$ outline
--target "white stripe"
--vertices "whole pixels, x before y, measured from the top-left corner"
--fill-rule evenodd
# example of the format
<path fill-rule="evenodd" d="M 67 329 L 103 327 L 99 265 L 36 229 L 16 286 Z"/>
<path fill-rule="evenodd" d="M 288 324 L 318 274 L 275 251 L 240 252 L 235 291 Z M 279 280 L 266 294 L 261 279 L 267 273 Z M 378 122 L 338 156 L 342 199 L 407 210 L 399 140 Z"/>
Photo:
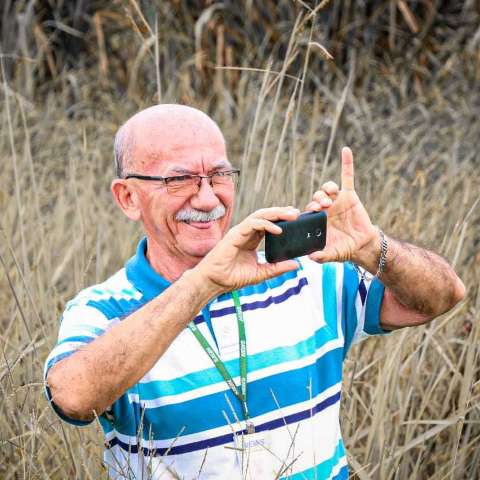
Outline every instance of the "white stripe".
<path fill-rule="evenodd" d="M 241 480 L 243 478 L 238 463 L 233 455 L 234 451 L 229 451 L 232 455 L 224 454 L 228 452 L 223 445 L 209 448 L 207 456 L 202 450 L 179 455 L 148 457 L 127 452 L 117 446 L 105 451 L 104 458 L 105 463 L 109 469 L 110 477 L 118 480 L 131 478 L 130 467 L 140 478 L 163 479 L 178 478 L 171 475 L 166 467 L 170 466 L 171 470 L 183 478 L 197 478 L 201 463 L 203 465 L 202 478 L 217 479 Z M 301 436 L 302 428 L 300 427 L 295 438 L 295 447 L 282 457 L 282 452 L 275 452 L 283 463 L 292 463 L 292 467 L 288 471 L 289 476 L 311 467 L 308 457 L 304 453 L 308 446 L 303 444 Z M 329 478 L 333 479 L 348 462 L 344 454 L 333 468 Z M 284 431 L 281 439 L 277 444 L 282 442 L 289 446 L 291 442 L 290 435 Z M 145 476 L 141 478 L 142 464 L 145 469 Z M 272 465 L 278 462 L 272 454 Z M 150 466 L 151 476 L 147 473 L 146 466 Z M 151 449 L 155 448 L 150 444 L 143 447 Z M 315 445 L 317 453 L 321 451 L 318 445 Z M 296 460 L 291 462 L 286 461 L 289 459 Z M 303 445 L 297 447 L 297 442 Z"/>
<path fill-rule="evenodd" d="M 297 423 L 271 430 L 269 434 L 271 440 L 270 447 L 274 455 L 271 467 L 275 467 L 275 456 L 281 461 L 292 460 L 292 468 L 288 470 L 289 475 L 303 471 L 313 465 L 331 458 L 335 451 L 333 445 L 337 446 L 341 436 L 338 421 L 339 402 L 330 408 Z M 202 478 L 228 479 L 239 478 L 239 472 L 238 463 L 232 455 L 233 451 L 225 448 L 232 443 L 209 448 L 205 457 L 205 450 L 199 450 L 182 454 L 154 457 L 153 462 L 160 461 L 165 464 L 171 464 L 181 473 L 183 478 L 197 478 L 199 465 L 205 461 Z M 152 459 L 147 456 L 131 454 L 116 446 L 105 452 L 106 461 L 111 464 L 115 461 L 111 456 L 115 455 L 121 463 L 129 459 L 133 460 L 133 464 L 140 462 L 148 462 Z M 179 441 L 171 441 L 164 445 L 160 446 L 158 441 L 141 440 L 140 447 L 149 449 L 170 448 L 180 445 Z M 137 438 L 118 434 L 117 436 L 123 443 L 134 444 Z M 333 469 L 338 472 L 345 462 L 343 457 Z M 111 439 L 113 435 L 109 434 L 106 438 Z M 160 478 L 155 476 L 150 478 Z"/>
<path fill-rule="evenodd" d="M 338 338 L 341 338 L 344 343 L 344 338 L 342 324 L 342 305 L 343 283 L 344 269 L 343 264 L 336 263 L 332 265 L 334 265 L 336 270 L 336 289 L 337 311 L 337 332 Z M 327 285 L 326 288 L 333 288 L 331 287 Z"/>
<path fill-rule="evenodd" d="M 106 330 L 119 320 L 116 318 L 109 320 L 104 314 L 94 307 L 82 305 L 84 306 L 74 306 L 69 310 L 65 312 L 60 326 L 58 340 L 59 342 L 73 335 L 79 335 L 92 336 L 92 332 L 89 331 L 89 327 L 98 328 L 104 330 Z"/>
<path fill-rule="evenodd" d="M 248 373 L 248 381 L 254 381 L 281 373 L 290 371 L 304 367 L 313 363 L 327 353 L 337 348 L 341 348 L 344 343 L 340 340 L 336 339 L 328 342 L 323 345 L 311 355 L 294 360 L 270 366 Z M 223 379 L 217 383 L 198 388 L 190 391 L 174 395 L 166 396 L 162 396 L 155 399 L 146 400 L 142 400 L 142 405 L 148 408 L 152 408 L 179 403 L 194 399 L 201 398 L 214 393 L 225 391 L 226 385 Z M 131 402 L 138 402 L 138 394 L 128 394 L 128 397 Z M 232 379 L 238 385 L 241 377 L 237 376 Z"/>
<path fill-rule="evenodd" d="M 124 451 L 118 445 L 104 452 L 104 461 L 109 471 L 109 478 L 116 480 L 146 479 L 153 480 L 194 479 L 199 478 L 213 480 L 244 480 L 233 450 L 227 450 L 222 446 L 208 448 L 208 455 L 202 450 L 180 455 L 146 457 Z M 202 474 L 198 475 L 201 470 Z"/>
<path fill-rule="evenodd" d="M 276 305 L 271 305 L 266 315 L 267 309 L 259 309 L 246 311 L 244 317 L 246 326 L 249 356 L 267 352 L 280 346 L 286 347 L 293 346 L 311 337 L 313 333 L 326 325 L 323 319 L 323 312 L 314 301 L 310 285 L 306 285 L 302 290 L 301 295 L 294 296 L 290 301 L 286 302 L 280 307 Z M 146 383 L 153 380 L 171 381 L 188 374 L 213 368 L 210 358 L 203 352 L 195 338 L 189 330 L 185 328 L 172 343 L 162 357 L 138 383 Z M 236 318 L 233 314 L 212 319 L 212 325 L 217 337 L 221 357 L 224 362 L 232 360 L 237 361 L 238 355 L 238 332 Z M 210 332 L 206 324 L 202 323 L 198 327 L 214 348 L 216 343 L 211 339 Z M 304 310 L 302 321 L 297 321 L 298 313 Z M 292 322 L 296 324 L 293 329 Z M 331 330 L 329 336 L 333 337 Z M 231 347 L 227 352 L 227 346 Z"/>
<path fill-rule="evenodd" d="M 107 300 L 111 298 L 118 300 L 122 299 L 127 300 L 140 300 L 142 297 L 142 293 L 133 286 L 128 280 L 125 268 L 123 268 L 105 281 L 106 282 L 91 286 L 81 291 L 71 300 L 66 305 L 66 310 L 76 305 L 84 305 L 90 301 L 98 301 Z M 129 290 L 131 293 L 122 292 L 122 290 Z M 102 291 L 102 293 L 97 293 L 92 290 Z"/>
<path fill-rule="evenodd" d="M 329 480 L 335 477 L 340 471 L 343 467 L 348 465 L 346 455 L 343 455 L 339 460 L 339 462 L 334 466 L 330 475 L 328 479 Z"/>
<path fill-rule="evenodd" d="M 341 389 L 341 381 L 321 392 L 316 396 L 302 402 L 276 409 L 259 416 L 253 418 L 255 424 L 262 424 L 279 418 L 279 411 L 281 414 L 281 418 L 313 408 L 326 399 L 337 394 Z M 245 428 L 245 422 L 241 420 L 238 424 L 234 419 L 230 419 L 231 424 L 227 424 L 223 426 L 188 435 L 183 435 L 177 438 L 171 438 L 163 440 L 150 440 L 146 441 L 153 446 L 148 448 L 169 448 L 175 440 L 175 445 L 182 445 L 217 437 L 227 434 L 232 433 L 232 427 L 236 432 Z M 107 434 L 107 439 L 111 439 L 115 436 L 127 444 L 135 444 L 137 437 L 122 434 L 113 430 Z M 327 412 L 333 407 L 338 406 L 338 402 L 322 410 Z M 141 445 L 146 446 L 143 441 Z M 227 416 L 231 412 L 226 412 Z"/>

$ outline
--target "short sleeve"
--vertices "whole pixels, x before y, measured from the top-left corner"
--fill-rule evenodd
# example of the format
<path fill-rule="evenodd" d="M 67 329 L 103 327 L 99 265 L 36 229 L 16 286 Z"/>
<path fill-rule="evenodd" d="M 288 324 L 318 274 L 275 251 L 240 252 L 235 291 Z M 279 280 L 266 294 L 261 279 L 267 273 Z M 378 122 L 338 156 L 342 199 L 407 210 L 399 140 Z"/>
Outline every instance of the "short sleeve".
<path fill-rule="evenodd" d="M 380 314 L 384 291 L 384 285 L 376 278 L 363 278 L 351 262 L 318 264 L 307 257 L 302 257 L 300 260 L 308 280 L 317 310 L 321 312 L 323 320 L 336 337 L 344 340 L 344 356 L 346 355 L 351 345 L 356 342 L 371 335 L 379 335 L 389 333 L 380 326 Z"/>
<path fill-rule="evenodd" d="M 344 349 L 346 354 L 351 345 L 369 336 L 387 334 L 388 332 L 381 327 L 380 322 L 381 307 L 383 299 L 384 287 L 378 278 L 369 275 L 365 279 L 352 263 L 347 262 L 343 264 L 342 299 L 342 327 L 345 340 L 345 345 Z"/>
<path fill-rule="evenodd" d="M 83 304 L 74 304 L 71 306 L 67 305 L 67 308 L 62 316 L 58 339 L 57 343 L 47 358 L 44 367 L 44 375 L 45 393 L 49 403 L 62 420 L 77 426 L 86 425 L 92 422 L 72 419 L 63 414 L 63 413 L 54 402 L 46 381 L 49 370 L 57 363 L 73 354 L 78 349 L 94 340 L 99 336 L 102 335 L 111 323 L 101 311 L 94 307 Z"/>

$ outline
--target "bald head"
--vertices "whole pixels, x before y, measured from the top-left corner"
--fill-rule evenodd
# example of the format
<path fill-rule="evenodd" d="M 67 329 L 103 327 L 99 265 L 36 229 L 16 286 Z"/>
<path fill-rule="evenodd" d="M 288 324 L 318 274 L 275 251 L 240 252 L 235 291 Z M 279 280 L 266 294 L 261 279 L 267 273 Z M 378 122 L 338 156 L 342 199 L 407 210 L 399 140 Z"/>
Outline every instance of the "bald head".
<path fill-rule="evenodd" d="M 219 148 L 225 149 L 225 142 L 222 134 L 218 126 L 209 116 L 197 109 L 183 105 L 173 104 L 162 104 L 153 106 L 141 111 L 133 116 L 122 125 L 116 134 L 114 145 L 115 166 L 117 177 L 122 178 L 127 170 L 138 170 L 142 172 L 149 160 L 158 161 L 171 155 L 175 152 L 196 144 L 204 139 L 209 142 L 218 143 Z"/>

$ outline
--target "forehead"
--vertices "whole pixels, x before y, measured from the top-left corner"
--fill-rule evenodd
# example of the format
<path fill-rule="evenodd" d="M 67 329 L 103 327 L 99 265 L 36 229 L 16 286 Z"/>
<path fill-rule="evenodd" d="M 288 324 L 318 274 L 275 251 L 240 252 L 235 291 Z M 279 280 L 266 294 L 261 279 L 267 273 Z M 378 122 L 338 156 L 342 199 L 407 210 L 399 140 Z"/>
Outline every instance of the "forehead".
<path fill-rule="evenodd" d="M 152 128 L 143 130 L 135 133 L 135 147 L 133 156 L 134 168 L 142 173 L 164 175 L 171 172 L 186 173 L 198 173 L 230 166 L 227 156 L 225 142 L 219 130 L 199 127 L 182 128 L 171 128 L 167 130 L 153 126 Z"/>
<path fill-rule="evenodd" d="M 231 167 L 230 163 L 225 159 L 219 159 L 218 161 L 214 161 L 210 159 L 205 160 L 203 158 L 198 166 L 196 161 L 193 166 L 191 163 L 187 164 L 187 162 L 183 163 L 172 162 L 171 164 L 166 164 L 163 169 L 165 173 L 172 174 L 188 174 L 193 173 L 214 171 L 229 168 Z"/>
<path fill-rule="evenodd" d="M 193 148 L 189 148 L 182 151 L 155 152 L 153 151 L 149 152 L 144 155 L 135 156 L 135 170 L 154 175 L 165 175 L 207 172 L 231 167 L 225 152 L 220 150 L 204 148 L 200 150 Z"/>

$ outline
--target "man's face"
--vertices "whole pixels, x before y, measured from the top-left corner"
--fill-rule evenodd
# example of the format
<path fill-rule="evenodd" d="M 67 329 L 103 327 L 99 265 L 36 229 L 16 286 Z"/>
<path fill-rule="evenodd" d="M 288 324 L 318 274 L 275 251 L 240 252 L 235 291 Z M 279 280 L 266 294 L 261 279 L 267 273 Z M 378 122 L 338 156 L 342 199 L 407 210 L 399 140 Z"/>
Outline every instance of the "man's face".
<path fill-rule="evenodd" d="M 182 257 L 203 257 L 217 244 L 229 227 L 232 214 L 234 195 L 233 185 L 212 188 L 207 180 L 203 179 L 198 193 L 186 196 L 169 193 L 164 182 L 160 182 L 131 179 L 135 184 L 143 223 L 150 241 L 155 241 L 172 259 Z M 190 174 L 207 175 L 215 172 L 228 170 L 232 168 L 227 159 L 223 136 L 201 132 L 197 135 L 189 136 L 188 143 L 180 138 L 171 145 L 162 144 L 161 152 L 155 150 L 155 143 L 135 145 L 135 172 L 146 175 L 167 177 Z M 212 221 L 183 221 L 176 218 L 180 211 L 187 218 L 190 211 L 203 212 L 221 211 L 224 206 L 224 214 Z"/>

